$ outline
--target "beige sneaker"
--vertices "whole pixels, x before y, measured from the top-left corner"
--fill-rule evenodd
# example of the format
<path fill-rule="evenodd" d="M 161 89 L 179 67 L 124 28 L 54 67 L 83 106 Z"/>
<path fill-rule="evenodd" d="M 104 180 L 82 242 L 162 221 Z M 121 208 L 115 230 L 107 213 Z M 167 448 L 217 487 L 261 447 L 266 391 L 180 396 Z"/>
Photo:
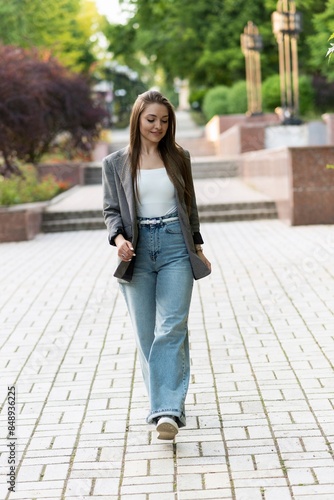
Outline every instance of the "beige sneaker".
<path fill-rule="evenodd" d="M 159 418 L 159 420 L 156 426 L 156 429 L 159 434 L 157 439 L 164 440 L 173 440 L 178 432 L 178 426 L 173 417 L 165 416 Z"/>

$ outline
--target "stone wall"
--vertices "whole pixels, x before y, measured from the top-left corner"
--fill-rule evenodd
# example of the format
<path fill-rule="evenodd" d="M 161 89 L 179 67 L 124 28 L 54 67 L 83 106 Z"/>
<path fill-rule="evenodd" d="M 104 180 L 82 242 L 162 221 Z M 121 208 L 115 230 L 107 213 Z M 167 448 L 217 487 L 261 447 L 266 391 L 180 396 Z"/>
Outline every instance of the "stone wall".
<path fill-rule="evenodd" d="M 302 147 L 282 148 L 246 153 L 242 155 L 242 176 L 244 181 L 269 196 L 276 202 L 279 218 L 293 225 L 324 224 L 334 224 L 334 169 L 327 166 L 334 164 L 334 146 L 313 146 L 311 147 Z"/>
<path fill-rule="evenodd" d="M 84 169 L 89 164 L 81 162 L 69 162 L 67 163 L 59 163 L 41 164 L 37 165 L 37 169 L 40 176 L 44 176 L 50 174 L 54 175 L 57 180 L 69 184 L 69 186 L 80 185 L 84 185 Z"/>
<path fill-rule="evenodd" d="M 218 154 L 223 157 L 242 154 L 246 152 L 264 149 L 265 145 L 265 128 L 264 124 L 259 124 L 255 123 L 253 124 L 246 123 L 242 124 L 239 124 L 232 127 L 222 134 L 217 142 Z"/>
<path fill-rule="evenodd" d="M 255 151 L 263 149 L 282 147 L 334 145 L 334 114 L 327 114 L 323 115 L 323 121 L 314 121 L 299 125 L 281 125 L 278 115 L 269 113 L 257 116 L 237 115 L 215 116 L 208 123 L 205 128 L 206 138 L 214 144 L 217 156 L 227 156 L 238 155 L 250 151 Z"/>
<path fill-rule="evenodd" d="M 0 243 L 5 242 L 15 242 L 33 239 L 41 230 L 42 218 L 43 209 L 51 202 L 47 201 L 46 202 L 30 203 L 19 205 L 15 205 L 8 207 L 0 207 Z M 51 174 L 55 176 L 57 180 L 66 183 L 70 187 L 77 185 L 84 185 L 85 181 L 85 167 L 89 164 L 83 163 L 68 162 L 59 164 L 41 164 L 36 167 L 40 176 Z"/>
<path fill-rule="evenodd" d="M 277 125 L 265 127 L 264 134 L 264 149 L 268 149 L 282 147 L 313 146 L 328 145 L 331 143 L 327 141 L 327 131 L 326 124 L 320 121 L 312 121 L 307 123 L 299 125 Z"/>
<path fill-rule="evenodd" d="M 46 204 L 44 203 L 34 203 L 30 204 L 18 205 L 7 208 L 0 208 L 0 242 L 15 242 L 33 239 L 40 231 L 42 220 L 42 212 Z"/>
<path fill-rule="evenodd" d="M 218 116 L 213 117 L 207 124 L 205 128 L 205 135 L 208 141 L 212 142 L 215 146 L 216 154 L 220 156 L 226 156 L 237 155 L 247 151 L 257 150 L 264 148 L 264 127 L 270 124 L 279 124 L 279 117 L 274 113 L 267 113 L 262 115 L 252 116 L 248 116 L 245 114 L 238 114 Z"/>

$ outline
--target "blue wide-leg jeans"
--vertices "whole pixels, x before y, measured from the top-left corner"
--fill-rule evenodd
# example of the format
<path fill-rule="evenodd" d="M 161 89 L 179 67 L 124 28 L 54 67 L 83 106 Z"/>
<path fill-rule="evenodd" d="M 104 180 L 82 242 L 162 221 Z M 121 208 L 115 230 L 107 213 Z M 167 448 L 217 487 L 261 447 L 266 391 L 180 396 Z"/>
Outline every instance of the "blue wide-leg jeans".
<path fill-rule="evenodd" d="M 188 253 L 186 248 L 179 221 L 165 222 L 161 219 L 154 223 L 142 224 L 146 219 L 139 219 L 139 235 L 136 253 L 133 278 L 130 283 L 121 282 L 120 287 L 125 298 L 135 333 L 137 347 L 143 376 L 150 402 L 150 412 L 147 418 L 147 423 L 154 423 L 156 418 L 163 415 L 174 415 L 180 427 L 186 425 L 185 402 L 189 384 L 190 368 L 188 334 L 187 324 L 193 284 L 193 276 Z"/>

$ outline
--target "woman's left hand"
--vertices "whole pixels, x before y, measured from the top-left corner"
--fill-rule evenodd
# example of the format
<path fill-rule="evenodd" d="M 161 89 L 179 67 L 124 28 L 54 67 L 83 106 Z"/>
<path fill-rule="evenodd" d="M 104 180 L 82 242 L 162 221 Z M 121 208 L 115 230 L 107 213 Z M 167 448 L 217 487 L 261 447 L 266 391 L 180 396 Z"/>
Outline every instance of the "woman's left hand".
<path fill-rule="evenodd" d="M 202 260 L 202 261 L 210 270 L 210 272 L 212 268 L 211 265 L 210 261 L 205 257 L 204 253 L 201 250 L 196 252 L 198 257 Z"/>

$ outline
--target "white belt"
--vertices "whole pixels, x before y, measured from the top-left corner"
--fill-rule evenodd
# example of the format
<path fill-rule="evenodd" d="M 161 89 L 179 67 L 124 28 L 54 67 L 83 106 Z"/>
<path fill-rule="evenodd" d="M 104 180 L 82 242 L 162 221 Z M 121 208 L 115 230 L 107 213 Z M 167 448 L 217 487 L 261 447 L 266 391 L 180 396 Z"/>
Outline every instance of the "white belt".
<path fill-rule="evenodd" d="M 164 218 L 160 217 L 162 218 L 155 218 L 143 220 L 139 220 L 138 223 L 141 225 L 152 225 L 162 223 L 172 222 L 180 219 L 177 217 Z"/>

